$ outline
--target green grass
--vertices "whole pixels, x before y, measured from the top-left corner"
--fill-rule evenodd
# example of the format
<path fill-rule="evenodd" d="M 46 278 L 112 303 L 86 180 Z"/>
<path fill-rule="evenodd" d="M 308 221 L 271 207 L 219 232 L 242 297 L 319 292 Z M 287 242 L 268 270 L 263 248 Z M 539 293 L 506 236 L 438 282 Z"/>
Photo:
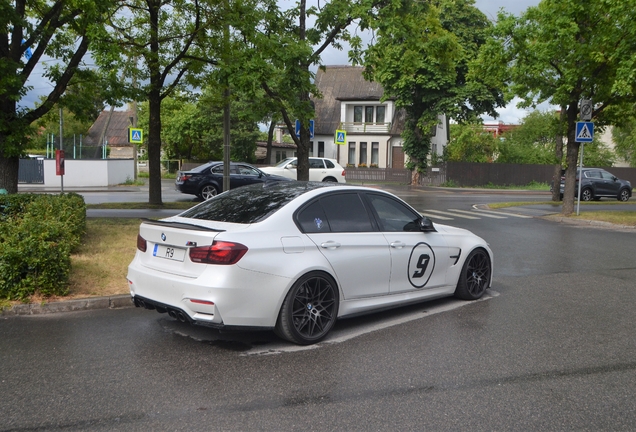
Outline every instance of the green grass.
<path fill-rule="evenodd" d="M 525 185 L 496 185 L 489 183 L 485 185 L 475 186 L 462 186 L 458 185 L 455 181 L 450 180 L 440 185 L 441 187 L 458 188 L 492 189 L 515 190 L 524 190 L 545 191 L 549 191 L 550 187 L 549 183 L 530 182 L 529 184 Z"/>

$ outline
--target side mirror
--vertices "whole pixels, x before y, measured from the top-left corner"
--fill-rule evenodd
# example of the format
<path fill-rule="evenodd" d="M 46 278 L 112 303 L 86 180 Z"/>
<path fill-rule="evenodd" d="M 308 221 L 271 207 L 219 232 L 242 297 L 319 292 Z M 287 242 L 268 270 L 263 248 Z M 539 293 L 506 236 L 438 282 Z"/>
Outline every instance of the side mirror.
<path fill-rule="evenodd" d="M 434 226 L 432 221 L 427 217 L 422 217 L 419 222 L 420 231 L 425 232 L 436 232 L 436 230 Z"/>

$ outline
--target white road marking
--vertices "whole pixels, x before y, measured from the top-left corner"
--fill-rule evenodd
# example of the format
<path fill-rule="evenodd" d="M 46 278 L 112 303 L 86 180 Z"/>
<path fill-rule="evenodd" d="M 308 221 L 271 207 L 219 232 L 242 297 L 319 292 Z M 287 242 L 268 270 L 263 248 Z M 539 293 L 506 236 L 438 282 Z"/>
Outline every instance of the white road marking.
<path fill-rule="evenodd" d="M 467 219 L 481 219 L 478 217 L 474 216 L 470 216 L 462 214 L 454 213 L 448 211 L 432 210 L 427 210 L 427 212 L 437 213 L 448 216 Z M 467 212 L 470 213 L 472 212 Z"/>
<path fill-rule="evenodd" d="M 442 220 L 454 220 L 453 218 L 436 215 L 430 213 L 420 212 L 421 215 L 426 216 L 430 218 L 434 218 Z"/>
<path fill-rule="evenodd" d="M 311 350 L 320 348 L 327 345 L 341 343 L 363 335 L 434 315 L 440 313 L 449 311 L 481 301 L 486 301 L 498 296 L 499 293 L 490 289 L 486 293 L 481 299 L 474 301 L 466 301 L 454 299 L 450 296 L 448 301 L 433 307 L 428 307 L 424 301 L 421 305 L 424 310 L 413 311 L 392 319 L 384 319 L 378 314 L 377 324 L 355 326 L 343 330 L 333 329 L 326 339 L 316 345 L 302 346 L 296 345 L 283 341 L 279 344 L 268 344 L 265 346 L 257 346 L 241 354 L 241 356 L 260 355 L 275 355 L 284 353 Z"/>
<path fill-rule="evenodd" d="M 479 212 L 475 211 L 468 211 L 456 209 L 447 209 L 450 211 L 468 214 L 473 216 L 477 213 Z M 498 219 L 504 219 L 507 217 L 503 216 L 487 214 L 479 214 L 479 216 L 484 217 Z"/>
<path fill-rule="evenodd" d="M 513 217 L 524 218 L 532 218 L 532 216 L 524 215 L 517 214 L 504 212 L 487 210 L 480 209 L 474 205 L 473 204 L 473 208 L 479 212 L 488 213 Z"/>

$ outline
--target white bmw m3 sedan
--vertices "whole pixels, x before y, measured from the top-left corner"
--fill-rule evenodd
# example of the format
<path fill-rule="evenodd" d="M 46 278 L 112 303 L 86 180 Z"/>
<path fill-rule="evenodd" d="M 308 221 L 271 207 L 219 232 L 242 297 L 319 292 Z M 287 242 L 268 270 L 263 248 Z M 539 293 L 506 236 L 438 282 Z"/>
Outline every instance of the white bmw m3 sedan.
<path fill-rule="evenodd" d="M 479 299 L 491 285 L 493 260 L 492 253 L 486 241 L 466 230 L 433 223 L 396 196 L 377 189 L 332 183 L 290 181 L 246 186 L 225 192 L 178 215 L 160 220 L 145 220 L 141 224 L 137 241 L 137 252 L 129 267 L 127 276 L 132 299 L 136 306 L 159 311 L 181 321 L 218 328 L 270 329 L 283 338 L 298 344 L 311 344 L 322 340 L 340 318 L 451 295 L 468 300 Z"/>

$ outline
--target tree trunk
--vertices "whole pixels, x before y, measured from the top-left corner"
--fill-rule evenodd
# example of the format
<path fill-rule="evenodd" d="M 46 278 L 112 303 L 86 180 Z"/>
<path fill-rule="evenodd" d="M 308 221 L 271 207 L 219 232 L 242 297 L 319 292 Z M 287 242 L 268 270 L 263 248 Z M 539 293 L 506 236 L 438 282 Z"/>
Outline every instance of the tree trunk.
<path fill-rule="evenodd" d="M 555 150 L 555 157 L 557 162 L 555 165 L 552 184 L 553 185 L 552 196 L 552 201 L 557 202 L 561 200 L 560 193 L 560 183 L 562 166 L 563 152 L 563 140 L 562 127 L 567 119 L 567 106 L 561 106 L 559 126 L 559 131 L 556 137 Z"/>
<path fill-rule="evenodd" d="M 297 149 L 297 180 L 302 181 L 309 181 L 309 162 L 308 160 L 309 156 L 310 134 L 308 129 L 301 122 L 300 133 L 300 144 Z"/>
<path fill-rule="evenodd" d="M 567 113 L 567 136 L 568 140 L 567 145 L 566 160 L 567 168 L 565 176 L 565 183 L 563 203 L 562 214 L 567 216 L 572 214 L 574 210 L 574 203 L 576 191 L 576 171 L 578 163 L 578 155 L 580 144 L 575 141 L 576 135 L 576 123 L 578 103 L 575 101 L 569 105 Z"/>
<path fill-rule="evenodd" d="M 273 162 L 271 162 L 273 139 L 276 123 L 274 118 L 272 118 L 269 128 L 268 133 L 267 143 L 266 150 L 265 164 L 269 165 Z"/>
<path fill-rule="evenodd" d="M 149 94 L 148 103 L 149 103 L 148 148 L 149 184 L 149 203 L 155 205 L 162 205 L 161 180 L 161 119 L 160 115 L 161 107 L 161 100 L 159 90 L 153 88 Z"/>
<path fill-rule="evenodd" d="M 148 96 L 149 113 L 148 148 L 149 188 L 149 204 L 158 205 L 162 205 L 161 186 L 161 96 L 162 81 L 160 71 L 159 56 L 159 13 L 161 6 L 161 1 L 153 0 L 148 2 L 150 30 L 150 54 L 146 59 L 149 71 L 150 89 Z"/>
<path fill-rule="evenodd" d="M 19 157 L 6 157 L 2 154 L 0 154 L 0 189 L 5 189 L 10 194 L 16 194 L 18 191 L 18 179 L 19 161 Z M 0 137 L 0 141 L 4 140 L 4 137 Z"/>

